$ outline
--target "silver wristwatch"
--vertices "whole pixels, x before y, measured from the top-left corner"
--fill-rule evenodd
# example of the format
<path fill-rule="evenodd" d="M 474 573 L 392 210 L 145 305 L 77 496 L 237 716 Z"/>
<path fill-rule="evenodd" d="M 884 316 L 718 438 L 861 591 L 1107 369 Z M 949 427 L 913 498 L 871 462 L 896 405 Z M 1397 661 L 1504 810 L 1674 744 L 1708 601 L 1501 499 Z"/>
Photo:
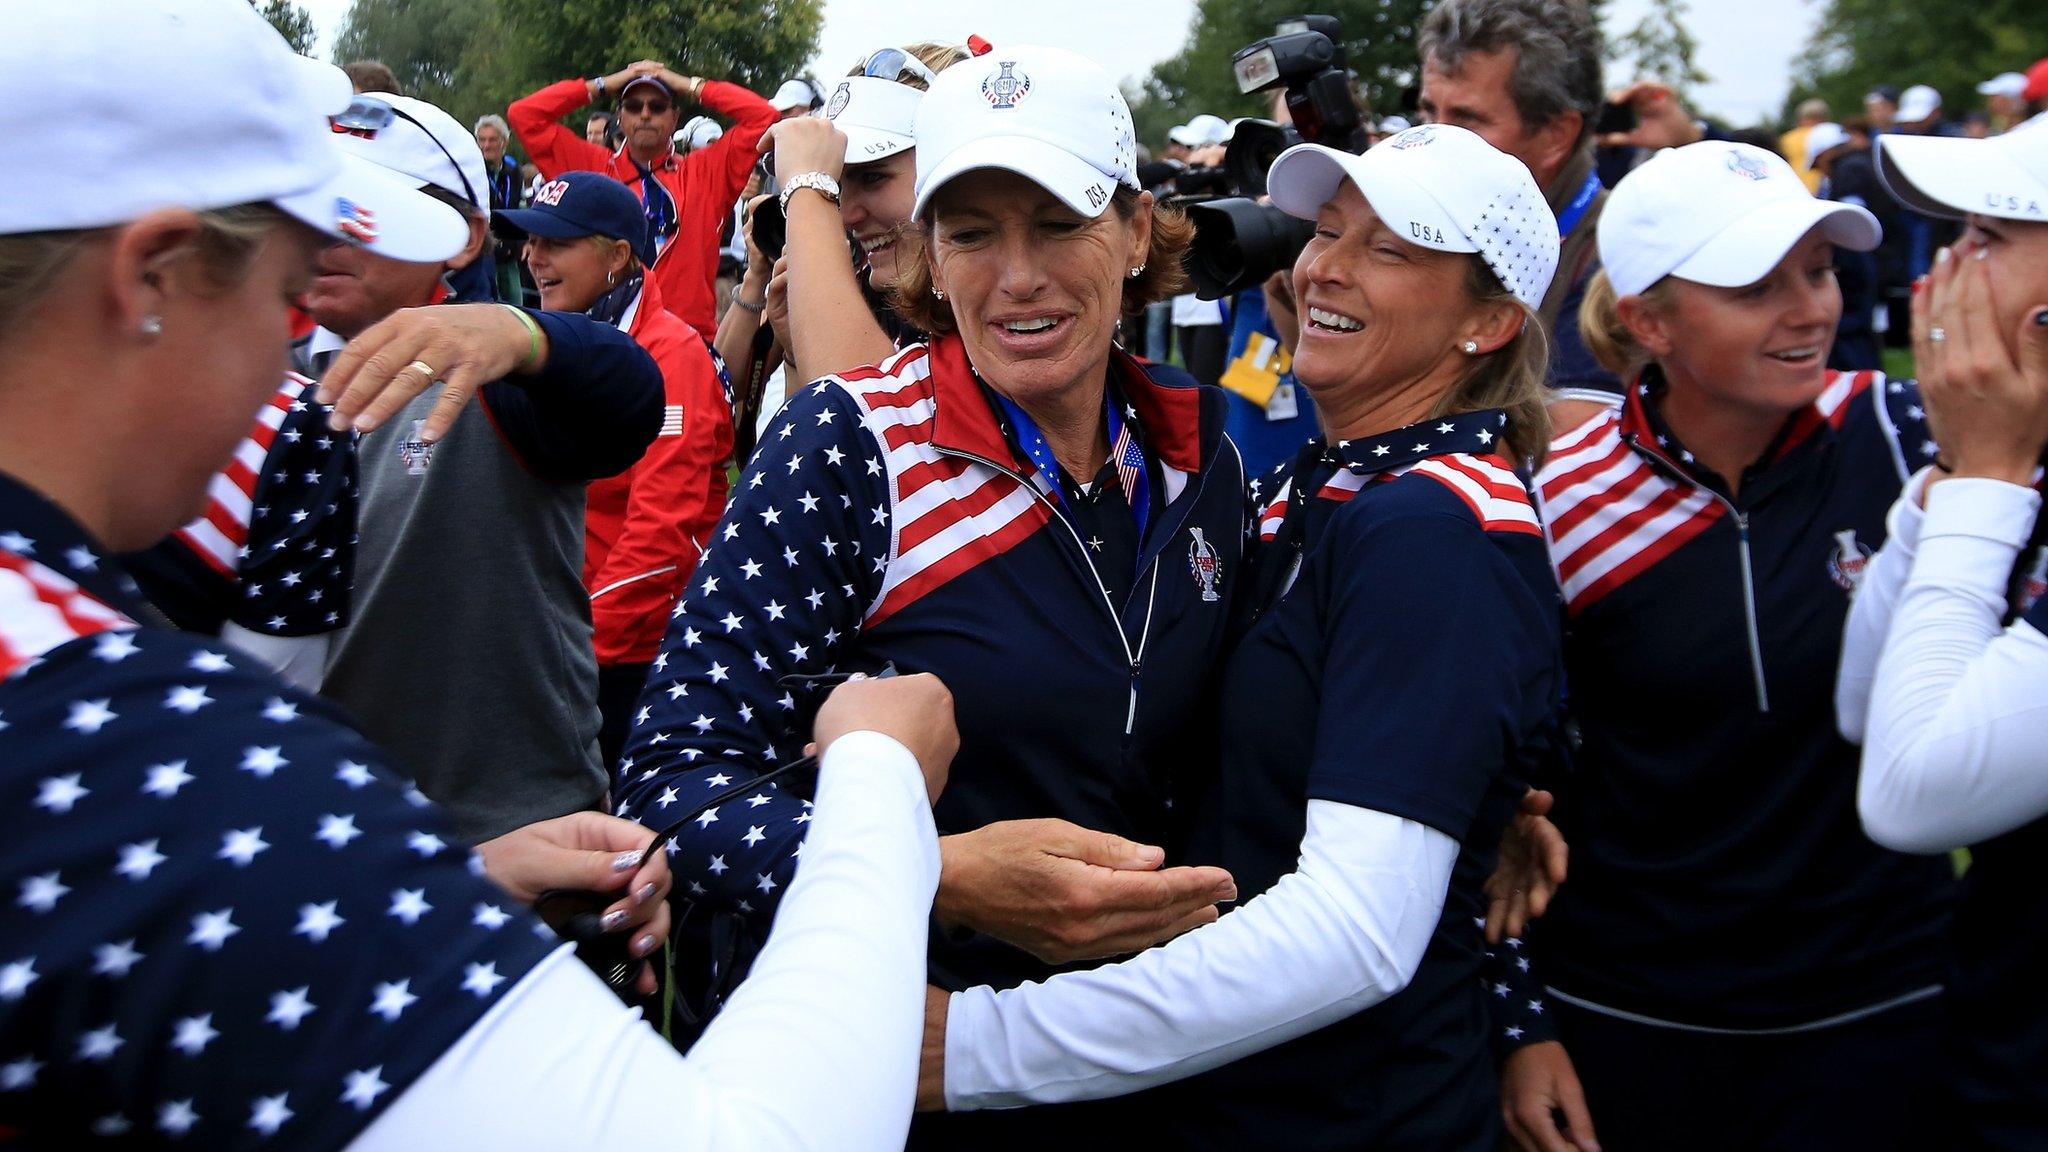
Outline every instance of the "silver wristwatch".
<path fill-rule="evenodd" d="M 808 171 L 794 175 L 785 185 L 780 193 L 779 203 L 786 217 L 791 195 L 802 189 L 810 189 L 819 193 L 836 205 L 840 202 L 840 185 L 834 178 L 821 171 Z"/>

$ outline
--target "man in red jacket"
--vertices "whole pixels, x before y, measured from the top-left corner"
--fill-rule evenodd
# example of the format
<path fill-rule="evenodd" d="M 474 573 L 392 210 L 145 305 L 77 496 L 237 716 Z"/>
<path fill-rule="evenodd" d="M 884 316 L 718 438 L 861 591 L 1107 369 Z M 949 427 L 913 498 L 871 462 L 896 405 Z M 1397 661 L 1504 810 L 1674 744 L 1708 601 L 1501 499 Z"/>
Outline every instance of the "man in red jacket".
<path fill-rule="evenodd" d="M 715 330 L 715 280 L 720 231 L 756 159 L 759 139 L 778 117 L 767 101 L 739 85 L 679 75 L 658 61 L 640 61 L 608 76 L 558 82 L 511 104 L 507 118 L 542 174 L 551 180 L 568 171 L 601 171 L 634 189 L 642 201 L 658 253 L 649 278 L 659 282 L 669 310 L 703 333 Z M 671 145 L 683 96 L 734 122 L 719 142 L 679 157 Z M 590 143 L 559 122 L 561 118 L 607 96 L 616 96 L 624 142 L 615 153 Z"/>

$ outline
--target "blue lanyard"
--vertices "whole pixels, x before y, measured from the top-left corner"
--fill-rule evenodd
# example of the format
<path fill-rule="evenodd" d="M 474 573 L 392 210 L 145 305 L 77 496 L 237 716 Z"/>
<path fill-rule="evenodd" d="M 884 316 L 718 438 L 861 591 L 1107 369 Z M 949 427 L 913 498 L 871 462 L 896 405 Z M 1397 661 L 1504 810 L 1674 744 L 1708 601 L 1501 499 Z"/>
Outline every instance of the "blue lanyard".
<path fill-rule="evenodd" d="M 1113 460 L 1134 518 L 1141 549 L 1149 523 L 1149 473 L 1143 453 L 1107 388 L 1105 394 L 1105 413 Z M 1004 410 L 1021 448 L 1036 467 L 1038 488 L 1056 502 L 1065 515 L 1067 510 L 1059 479 L 1063 474 L 1040 429 L 1023 409 L 1001 393 L 990 389 Z"/>
<path fill-rule="evenodd" d="M 1581 220 L 1601 187 L 1596 171 L 1589 173 L 1584 184 L 1574 198 L 1565 208 L 1558 218 L 1558 229 L 1560 238 L 1567 237 Z"/>

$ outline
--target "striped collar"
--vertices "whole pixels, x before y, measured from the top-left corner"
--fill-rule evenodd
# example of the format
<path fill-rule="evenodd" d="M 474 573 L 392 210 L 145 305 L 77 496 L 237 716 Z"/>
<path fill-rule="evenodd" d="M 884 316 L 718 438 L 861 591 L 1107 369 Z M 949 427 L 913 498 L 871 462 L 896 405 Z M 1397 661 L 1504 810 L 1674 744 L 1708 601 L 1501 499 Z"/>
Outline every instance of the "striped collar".
<path fill-rule="evenodd" d="M 69 514 L 34 489 L 5 472 L 0 472 L 0 551 L 40 565 L 72 581 L 92 597 L 129 619 L 144 619 L 148 610 L 133 580 Z"/>
<path fill-rule="evenodd" d="M 996 461 L 1011 459 L 1010 445 L 994 409 L 982 393 L 980 383 L 957 333 L 935 337 L 930 344 L 930 371 L 935 407 L 931 440 L 936 447 Z M 1110 370 L 1116 377 L 1116 389 L 1137 412 L 1137 422 L 1146 432 L 1145 448 L 1165 465 L 1189 473 L 1201 472 L 1202 451 L 1199 389 L 1160 384 L 1139 363 L 1120 349 L 1111 349 Z"/>
<path fill-rule="evenodd" d="M 1698 486 L 1725 496 L 1728 487 L 1722 478 L 1700 463 L 1662 416 L 1661 401 L 1669 386 L 1657 364 L 1647 366 L 1627 393 L 1620 414 L 1620 437 L 1641 453 Z M 1814 403 L 1791 414 L 1762 456 L 1745 468 L 1739 482 L 1745 501 L 1752 500 L 1757 482 L 1766 479 L 1778 465 L 1806 449 L 1820 447 L 1832 441 L 1833 433 L 1845 414 L 1847 398 L 1868 385 L 1870 373 L 1829 373 L 1827 386 Z"/>
<path fill-rule="evenodd" d="M 1433 456 L 1466 453 L 1479 456 L 1493 456 L 1501 450 L 1500 435 L 1508 420 L 1503 409 L 1483 409 L 1433 418 L 1371 436 L 1337 441 L 1326 453 L 1326 462 L 1338 465 L 1361 477 L 1406 467 Z"/>

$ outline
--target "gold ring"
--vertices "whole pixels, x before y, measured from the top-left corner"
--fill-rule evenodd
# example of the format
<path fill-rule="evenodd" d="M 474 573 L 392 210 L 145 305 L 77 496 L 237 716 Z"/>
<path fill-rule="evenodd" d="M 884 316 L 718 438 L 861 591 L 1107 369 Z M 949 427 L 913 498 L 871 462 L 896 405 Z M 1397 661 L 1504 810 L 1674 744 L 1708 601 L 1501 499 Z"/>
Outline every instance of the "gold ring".
<path fill-rule="evenodd" d="M 414 360 L 407 365 L 405 369 L 419 372 L 430 382 L 438 376 L 438 371 L 432 366 L 421 360 Z"/>

